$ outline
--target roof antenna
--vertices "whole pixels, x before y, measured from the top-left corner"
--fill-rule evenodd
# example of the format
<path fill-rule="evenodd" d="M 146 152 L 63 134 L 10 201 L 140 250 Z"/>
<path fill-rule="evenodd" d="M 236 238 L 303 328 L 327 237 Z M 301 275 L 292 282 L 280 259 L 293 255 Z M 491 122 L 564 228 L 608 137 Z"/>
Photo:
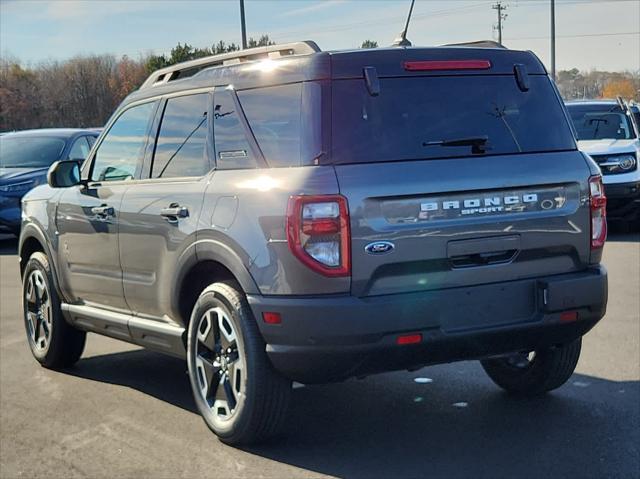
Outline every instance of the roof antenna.
<path fill-rule="evenodd" d="M 412 43 L 406 38 L 409 25 L 414 5 L 415 0 L 411 0 L 411 4 L 406 22 L 404 30 L 401 32 L 399 37 L 395 39 L 392 45 L 393 46 L 407 47 L 412 46 Z"/>

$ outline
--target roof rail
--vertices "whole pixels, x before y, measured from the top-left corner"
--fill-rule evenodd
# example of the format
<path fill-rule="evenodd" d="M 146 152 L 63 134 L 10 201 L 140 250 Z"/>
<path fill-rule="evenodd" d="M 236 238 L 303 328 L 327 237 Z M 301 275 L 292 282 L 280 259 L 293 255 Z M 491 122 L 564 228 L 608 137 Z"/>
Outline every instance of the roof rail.
<path fill-rule="evenodd" d="M 311 40 L 292 43 L 259 47 L 210 56 L 176 64 L 153 72 L 145 81 L 140 88 L 141 89 L 162 85 L 182 77 L 190 76 L 205 68 L 217 66 L 221 66 L 246 62 L 263 60 L 268 58 L 273 59 L 286 56 L 311 54 L 321 51 L 317 44 Z"/>

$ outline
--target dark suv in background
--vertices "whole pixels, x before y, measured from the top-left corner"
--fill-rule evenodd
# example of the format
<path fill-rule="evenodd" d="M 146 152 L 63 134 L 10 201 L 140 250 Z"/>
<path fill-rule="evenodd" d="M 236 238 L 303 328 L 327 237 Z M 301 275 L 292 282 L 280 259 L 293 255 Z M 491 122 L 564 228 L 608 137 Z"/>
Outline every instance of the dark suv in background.
<path fill-rule="evenodd" d="M 605 198 L 598 165 L 577 149 L 566 111 L 541 62 L 530 52 L 462 47 L 404 48 L 322 52 L 313 41 L 252 49 L 193 61 L 157 71 L 117 109 L 84 164 L 59 162 L 49 170 L 49 186 L 40 186 L 24 198 L 20 256 L 27 337 L 35 358 L 46 367 L 66 367 L 80 359 L 88 330 L 186 359 L 195 401 L 207 425 L 226 443 L 243 444 L 274 435 L 286 418 L 292 381 L 316 383 L 458 360 L 479 359 L 492 380 L 510 392 L 534 396 L 559 387 L 571 376 L 580 355 L 581 337 L 605 315 L 608 276 L 600 261 L 606 236 Z"/>
<path fill-rule="evenodd" d="M 55 161 L 68 159 L 82 162 L 87 157 L 91 147 L 99 135 L 99 131 L 80 129 L 39 129 L 5 133 L 0 136 L 0 233 L 11 233 L 19 236 L 21 221 L 21 198 L 30 190 L 39 185 L 46 183 L 46 174 L 48 169 Z"/>

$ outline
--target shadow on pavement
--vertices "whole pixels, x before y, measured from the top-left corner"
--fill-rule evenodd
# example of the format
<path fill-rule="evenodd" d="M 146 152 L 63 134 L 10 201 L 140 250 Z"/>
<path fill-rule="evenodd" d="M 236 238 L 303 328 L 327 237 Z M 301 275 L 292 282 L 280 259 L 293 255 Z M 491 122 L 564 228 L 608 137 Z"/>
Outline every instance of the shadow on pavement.
<path fill-rule="evenodd" d="M 356 381 L 295 389 L 284 437 L 264 445 L 246 448 L 246 452 L 308 470 L 340 477 L 537 477 L 590 476 L 629 477 L 637 473 L 640 455 L 640 381 L 617 382 L 576 374 L 561 389 L 537 399 L 518 399 L 504 393 L 488 381 L 476 362 L 431 367 L 414 373 L 391 373 Z M 142 350 L 86 358 L 66 373 L 89 379 L 129 387 L 197 414 L 183 361 Z M 428 384 L 416 384 L 413 377 L 426 375 L 434 381 Z"/>

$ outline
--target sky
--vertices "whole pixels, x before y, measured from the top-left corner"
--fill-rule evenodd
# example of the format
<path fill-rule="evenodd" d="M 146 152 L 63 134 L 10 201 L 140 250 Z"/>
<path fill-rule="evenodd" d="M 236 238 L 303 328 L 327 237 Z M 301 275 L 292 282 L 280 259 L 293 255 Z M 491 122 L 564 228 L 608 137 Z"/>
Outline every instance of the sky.
<path fill-rule="evenodd" d="M 219 41 L 240 43 L 239 0 L 0 0 L 0 54 L 30 64 L 51 60 L 62 60 L 78 55 L 109 53 L 137 58 L 152 53 L 166 53 L 179 42 L 203 48 Z M 248 37 L 266 34 L 278 42 L 314 39 L 323 50 L 359 47 L 364 39 L 375 40 L 381 46 L 389 45 L 403 28 L 410 0 L 245 0 Z M 640 70 L 640 0 L 556 0 L 556 60 L 558 69 Z M 416 45 L 424 46 L 497 38 L 494 29 L 498 14 L 491 6 L 497 1 L 465 0 L 416 0 L 408 37 Z M 509 48 L 532 50 L 549 66 L 550 50 L 550 0 L 514 0 L 501 2 L 507 6 L 502 42 Z"/>

